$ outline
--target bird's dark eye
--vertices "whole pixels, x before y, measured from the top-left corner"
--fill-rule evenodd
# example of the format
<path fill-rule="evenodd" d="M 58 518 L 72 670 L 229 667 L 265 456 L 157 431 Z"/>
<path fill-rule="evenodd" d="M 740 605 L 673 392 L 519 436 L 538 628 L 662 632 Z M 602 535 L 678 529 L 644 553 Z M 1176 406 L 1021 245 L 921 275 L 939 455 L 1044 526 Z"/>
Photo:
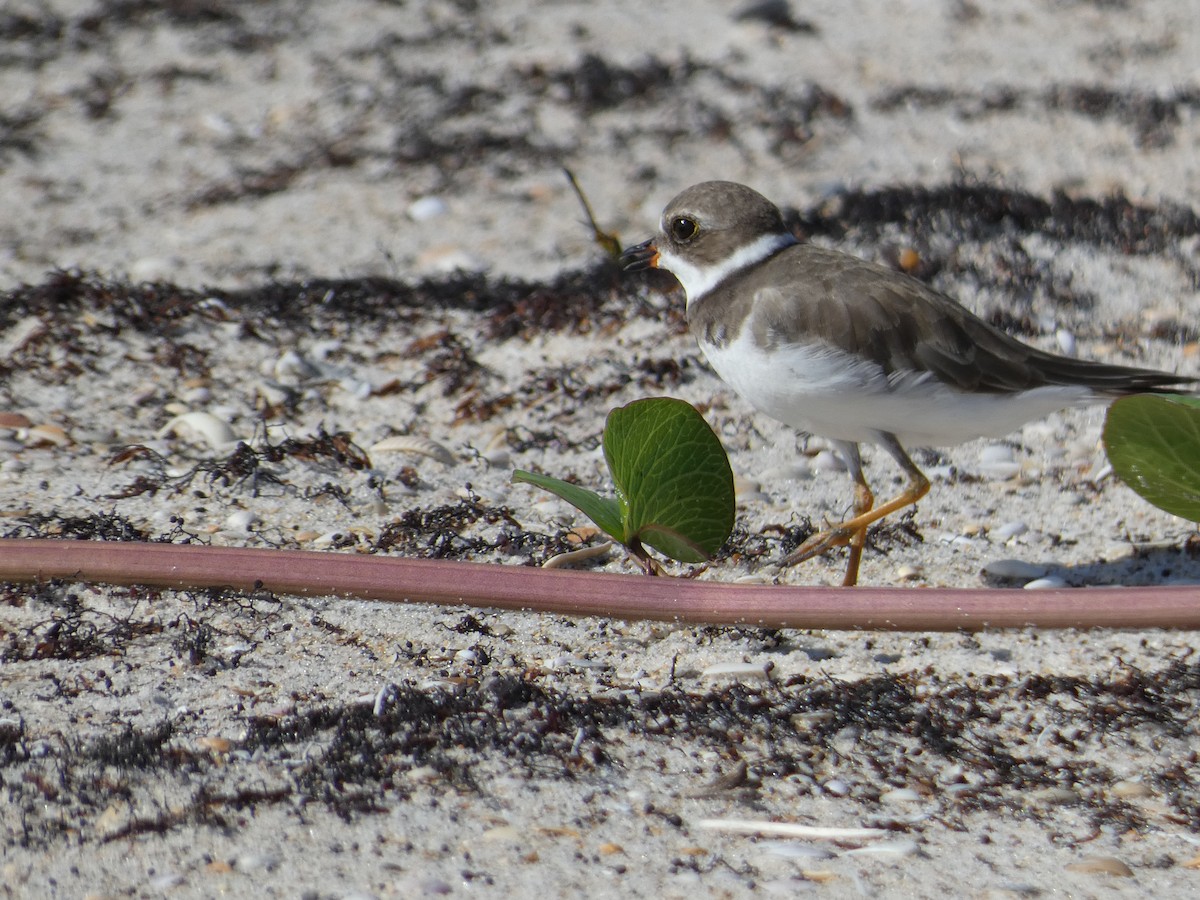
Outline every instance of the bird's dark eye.
<path fill-rule="evenodd" d="M 677 241 L 681 242 L 685 242 L 695 237 L 699 230 L 699 226 L 695 220 L 689 217 L 681 216 L 670 219 L 669 224 L 669 231 L 672 238 Z"/>

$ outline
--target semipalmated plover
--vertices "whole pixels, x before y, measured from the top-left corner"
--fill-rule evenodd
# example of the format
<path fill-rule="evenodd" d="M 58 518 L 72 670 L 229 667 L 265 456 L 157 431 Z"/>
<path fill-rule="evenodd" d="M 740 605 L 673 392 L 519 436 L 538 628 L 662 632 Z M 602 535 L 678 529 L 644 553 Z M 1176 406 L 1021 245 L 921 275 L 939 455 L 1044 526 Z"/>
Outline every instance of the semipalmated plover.
<path fill-rule="evenodd" d="M 1031 348 L 975 316 L 951 298 L 913 278 L 844 253 L 799 242 L 785 227 L 780 210 L 758 192 L 740 184 L 715 181 L 691 186 L 665 207 L 658 236 L 625 251 L 626 268 L 658 267 L 670 271 L 684 287 L 689 327 L 717 374 L 755 408 L 795 428 L 829 439 L 856 484 L 853 517 L 813 536 L 780 562 L 789 566 L 845 544 L 850 550 L 844 585 L 855 585 L 867 527 L 924 497 L 931 484 L 905 451 L 905 445 L 935 447 L 1011 432 L 1027 421 L 1066 407 L 1106 401 L 1131 393 L 1164 391 L 1197 379 L 1163 372 L 1068 358 Z M 877 507 L 862 470 L 859 443 L 879 444 L 894 458 L 908 479 L 901 494 Z"/>

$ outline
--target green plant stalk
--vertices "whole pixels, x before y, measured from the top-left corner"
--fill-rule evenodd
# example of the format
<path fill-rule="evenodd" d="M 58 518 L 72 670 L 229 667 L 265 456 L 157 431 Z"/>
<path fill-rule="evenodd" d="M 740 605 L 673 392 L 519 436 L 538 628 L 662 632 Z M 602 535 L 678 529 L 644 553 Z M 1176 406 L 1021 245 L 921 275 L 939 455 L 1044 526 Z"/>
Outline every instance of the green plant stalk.
<path fill-rule="evenodd" d="M 29 583 L 52 579 L 182 589 L 218 587 L 298 595 L 331 595 L 377 601 L 477 607 L 620 619 L 807 629 L 865 629 L 903 631 L 972 631 L 1001 628 L 1200 628 L 1200 586 L 1182 586 L 1044 590 L 857 587 L 853 589 L 739 584 L 434 560 L 419 560 L 345 553 L 161 544 L 0 538 L 0 581 Z"/>

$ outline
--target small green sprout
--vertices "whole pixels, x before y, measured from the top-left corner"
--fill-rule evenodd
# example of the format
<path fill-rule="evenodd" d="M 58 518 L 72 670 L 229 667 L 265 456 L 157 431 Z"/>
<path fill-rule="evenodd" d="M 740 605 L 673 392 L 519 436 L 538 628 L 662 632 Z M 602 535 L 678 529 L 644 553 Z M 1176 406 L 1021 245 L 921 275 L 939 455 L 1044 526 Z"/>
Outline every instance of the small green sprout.
<path fill-rule="evenodd" d="M 722 545 L 732 530 L 735 509 L 733 479 L 728 460 L 719 440 L 702 416 L 688 403 L 673 398 L 649 398 L 610 411 L 603 434 L 603 450 L 616 490 L 617 498 L 603 497 L 588 489 L 551 477 L 521 470 L 514 471 L 513 481 L 533 484 L 559 496 L 587 515 L 597 526 L 627 548 L 649 574 L 657 574 L 660 566 L 647 552 L 646 545 L 677 561 L 694 564 L 709 559 Z"/>

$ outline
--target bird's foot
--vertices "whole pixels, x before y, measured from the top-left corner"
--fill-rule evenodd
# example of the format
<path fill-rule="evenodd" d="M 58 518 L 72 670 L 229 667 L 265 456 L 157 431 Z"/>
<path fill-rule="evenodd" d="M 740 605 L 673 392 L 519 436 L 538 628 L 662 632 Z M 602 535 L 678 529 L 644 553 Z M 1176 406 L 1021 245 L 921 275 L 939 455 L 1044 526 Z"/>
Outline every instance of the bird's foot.
<path fill-rule="evenodd" d="M 780 560 L 777 565 L 781 567 L 789 567 L 824 554 L 835 547 L 848 546 L 851 550 L 842 586 L 853 586 L 857 584 L 858 570 L 865 538 L 865 528 L 848 527 L 848 523 L 811 535 L 803 544 Z"/>

